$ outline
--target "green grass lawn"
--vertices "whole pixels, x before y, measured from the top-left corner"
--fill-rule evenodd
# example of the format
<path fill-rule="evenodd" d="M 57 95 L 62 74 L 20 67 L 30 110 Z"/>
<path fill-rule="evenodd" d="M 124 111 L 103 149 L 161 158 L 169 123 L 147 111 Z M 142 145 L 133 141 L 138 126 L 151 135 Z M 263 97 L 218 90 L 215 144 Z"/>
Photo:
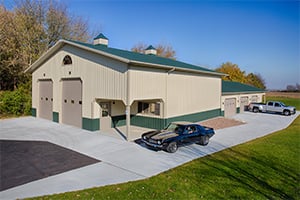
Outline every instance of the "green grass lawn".
<path fill-rule="evenodd" d="M 296 110 L 300 110 L 300 100 L 299 98 L 283 97 L 267 96 L 267 99 L 265 100 L 270 101 L 278 101 L 282 102 L 287 105 L 296 107 Z"/>
<path fill-rule="evenodd" d="M 286 129 L 235 147 L 198 159 L 158 175 L 144 180 L 115 185 L 96 188 L 37 198 L 38 199 L 125 199 L 300 199 L 300 137 L 299 133 L 300 127 L 300 117 L 298 117 L 291 126 Z"/>

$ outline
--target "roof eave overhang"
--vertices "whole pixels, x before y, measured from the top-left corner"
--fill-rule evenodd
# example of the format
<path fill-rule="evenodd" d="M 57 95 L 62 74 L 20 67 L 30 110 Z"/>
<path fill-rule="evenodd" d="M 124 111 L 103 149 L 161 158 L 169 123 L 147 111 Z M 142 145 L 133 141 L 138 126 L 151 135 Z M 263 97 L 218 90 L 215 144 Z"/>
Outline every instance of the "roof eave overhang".
<path fill-rule="evenodd" d="M 41 65 L 47 60 L 56 52 L 61 48 L 67 44 L 72 46 L 80 48 L 94 53 L 99 54 L 104 56 L 109 57 L 113 59 L 118 60 L 122 62 L 129 63 L 129 60 L 124 58 L 107 53 L 100 50 L 93 49 L 79 44 L 74 43 L 70 41 L 65 40 L 61 39 L 63 40 L 60 40 L 51 48 L 45 53 L 36 61 L 29 67 L 24 71 L 25 73 L 28 72 L 32 73 L 33 72 Z"/>
<path fill-rule="evenodd" d="M 222 92 L 222 95 L 233 95 L 248 94 L 263 93 L 265 93 L 265 91 L 264 91 L 243 91 L 239 92 Z"/>
<path fill-rule="evenodd" d="M 175 71 L 181 71 L 197 73 L 212 75 L 219 76 L 225 76 L 227 75 L 222 73 L 209 71 L 201 70 L 197 70 L 185 68 L 175 67 L 176 66 L 167 65 L 155 64 L 146 62 L 134 61 L 132 60 L 128 63 L 134 65 L 134 66 L 149 67 L 163 69 Z"/>
<path fill-rule="evenodd" d="M 65 40 L 61 39 L 63 40 L 60 40 L 51 48 L 29 67 L 23 72 L 27 73 L 26 72 L 32 73 L 37 69 L 46 61 L 56 52 L 61 48 L 67 44 L 76 47 L 98 54 L 117 60 L 124 63 L 131 64 L 136 66 L 140 66 L 157 68 L 175 71 L 183 71 L 197 73 L 209 75 L 220 76 L 227 76 L 227 74 L 212 71 L 198 70 L 183 68 L 181 68 L 173 66 L 157 64 L 132 60 L 126 59 L 122 57 L 113 55 L 100 50 L 90 48 L 70 41 Z"/>

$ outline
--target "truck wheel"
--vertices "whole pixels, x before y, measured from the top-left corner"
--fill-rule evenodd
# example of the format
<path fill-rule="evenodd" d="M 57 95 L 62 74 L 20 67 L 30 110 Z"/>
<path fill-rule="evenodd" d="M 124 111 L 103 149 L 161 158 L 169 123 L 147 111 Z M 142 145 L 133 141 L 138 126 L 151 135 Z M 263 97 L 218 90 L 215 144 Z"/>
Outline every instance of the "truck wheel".
<path fill-rule="evenodd" d="M 290 111 L 288 110 L 284 110 L 283 113 L 285 116 L 289 116 L 290 115 Z"/>
<path fill-rule="evenodd" d="M 176 142 L 172 142 L 169 144 L 168 145 L 166 149 L 167 152 L 171 153 L 175 153 L 177 151 L 178 147 Z"/>
<path fill-rule="evenodd" d="M 253 110 L 254 113 L 258 113 L 259 111 L 260 110 L 256 107 L 254 107 Z"/>
<path fill-rule="evenodd" d="M 199 144 L 205 146 L 209 143 L 209 136 L 205 135 L 206 136 L 201 136 Z"/>

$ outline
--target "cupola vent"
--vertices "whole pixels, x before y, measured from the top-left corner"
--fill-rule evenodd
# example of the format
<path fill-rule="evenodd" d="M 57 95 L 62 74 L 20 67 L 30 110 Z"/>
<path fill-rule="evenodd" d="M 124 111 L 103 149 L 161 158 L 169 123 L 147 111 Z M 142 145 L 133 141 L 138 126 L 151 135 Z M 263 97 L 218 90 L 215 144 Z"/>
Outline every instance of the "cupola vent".
<path fill-rule="evenodd" d="M 152 55 L 157 55 L 157 50 L 151 45 L 145 49 L 145 54 Z"/>
<path fill-rule="evenodd" d="M 96 45 L 100 45 L 98 44 L 108 46 L 108 38 L 106 37 L 101 33 L 96 37 L 94 39 L 93 44 Z"/>

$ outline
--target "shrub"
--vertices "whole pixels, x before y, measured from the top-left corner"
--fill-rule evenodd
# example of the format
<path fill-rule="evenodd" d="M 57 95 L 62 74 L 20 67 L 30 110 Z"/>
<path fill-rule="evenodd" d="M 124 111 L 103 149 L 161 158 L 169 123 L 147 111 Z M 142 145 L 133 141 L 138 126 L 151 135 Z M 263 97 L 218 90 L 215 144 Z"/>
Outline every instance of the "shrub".
<path fill-rule="evenodd" d="M 17 89 L 13 91 L 2 91 L 0 94 L 0 114 L 4 114 L 15 115 L 19 116 L 22 115 L 29 115 L 31 111 L 31 93 L 29 89 L 24 85 L 22 86 L 21 86 Z"/>

